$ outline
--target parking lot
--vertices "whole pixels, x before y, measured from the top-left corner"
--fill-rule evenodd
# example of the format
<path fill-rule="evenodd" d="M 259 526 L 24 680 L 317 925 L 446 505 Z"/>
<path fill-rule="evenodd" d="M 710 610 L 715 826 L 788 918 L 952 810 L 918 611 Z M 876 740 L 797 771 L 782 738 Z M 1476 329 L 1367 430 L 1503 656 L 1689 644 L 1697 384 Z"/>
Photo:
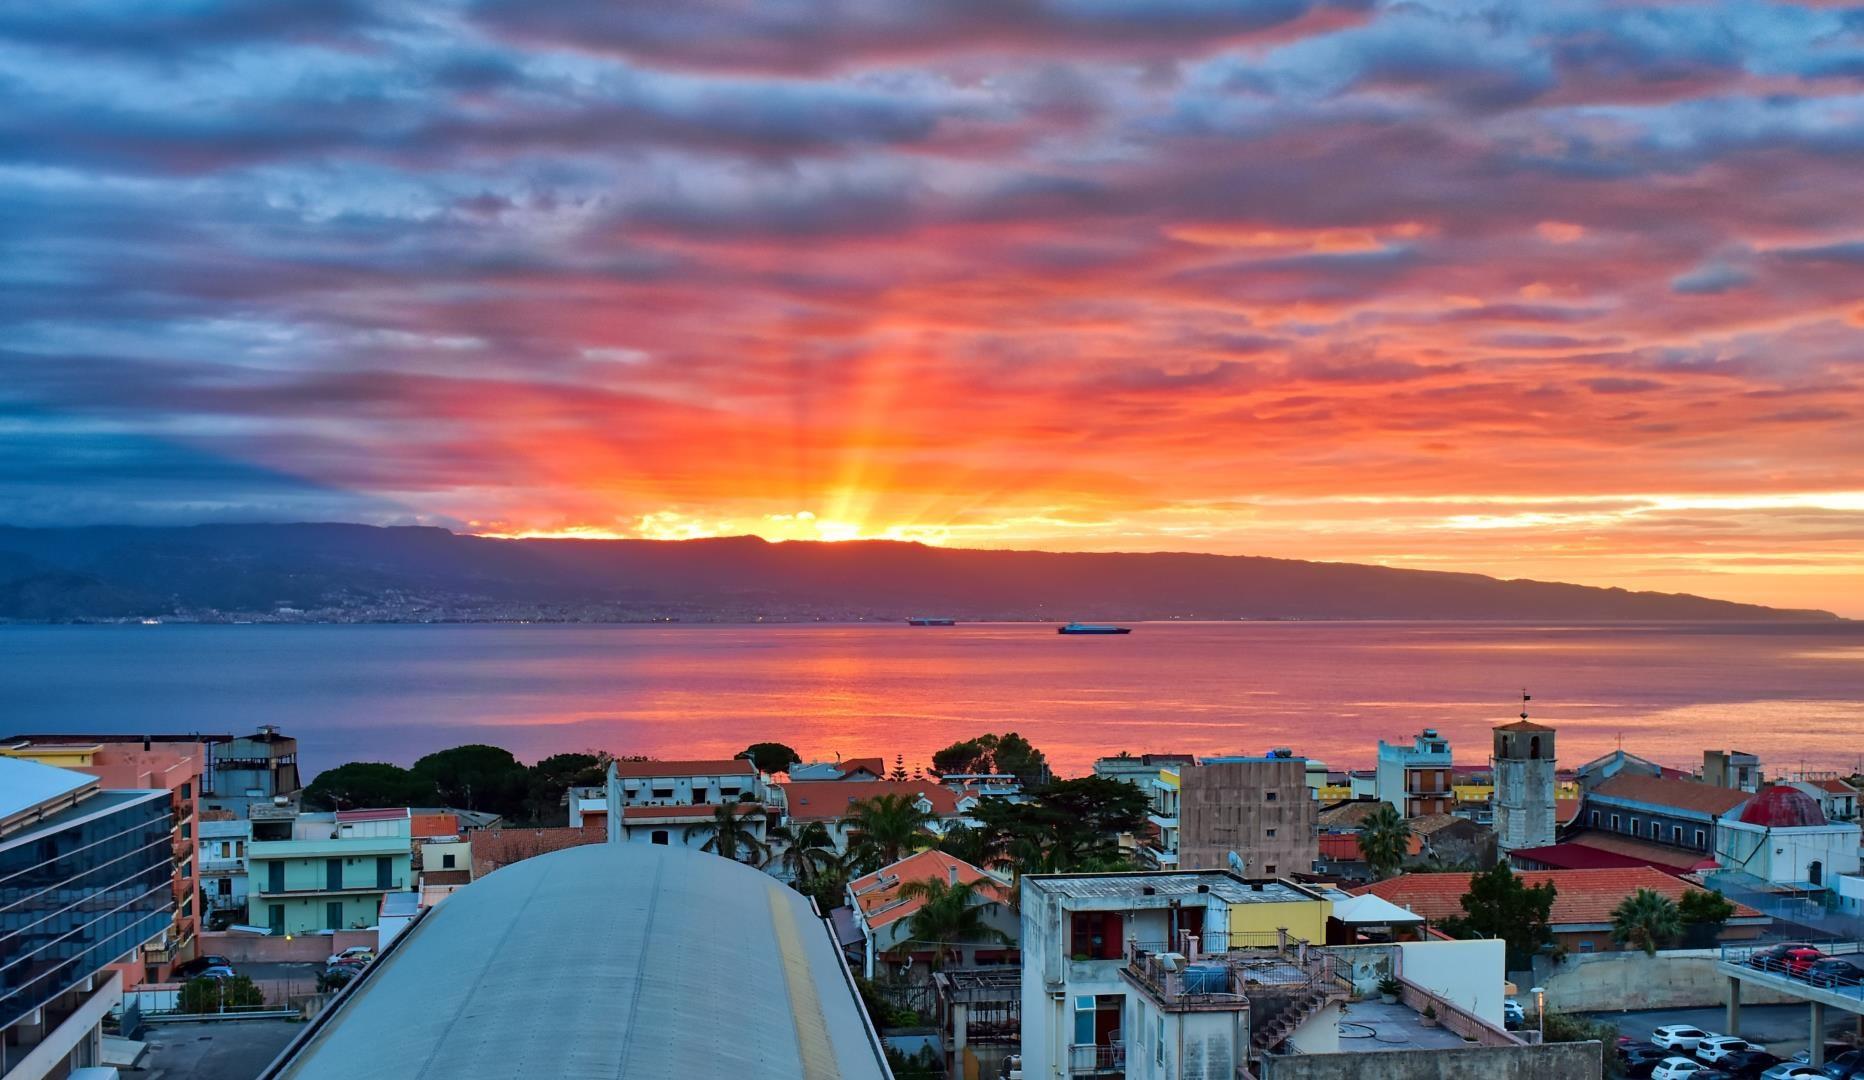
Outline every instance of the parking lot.
<path fill-rule="evenodd" d="M 1648 1040 L 1655 1028 L 1672 1025 L 1689 1025 L 1720 1034 L 1734 1034 L 1763 1045 L 1778 1056 L 1788 1057 L 1809 1047 L 1809 1011 L 1806 1005 L 1744 1005 L 1741 1010 L 1741 1032 L 1723 1031 L 1726 1015 L 1721 1007 L 1695 1009 L 1597 1013 L 1588 1014 L 1591 1018 L 1615 1024 L 1622 1035 L 1638 1040 Z M 1840 1038 L 1856 1029 L 1856 1017 L 1828 1009 L 1826 1020 L 1827 1040 Z"/>

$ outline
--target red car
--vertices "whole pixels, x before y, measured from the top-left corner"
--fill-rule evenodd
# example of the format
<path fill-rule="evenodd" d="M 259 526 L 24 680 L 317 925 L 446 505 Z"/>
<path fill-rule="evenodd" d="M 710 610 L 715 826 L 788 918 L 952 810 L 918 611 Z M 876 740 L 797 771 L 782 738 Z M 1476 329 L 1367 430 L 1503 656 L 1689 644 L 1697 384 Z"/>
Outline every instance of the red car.
<path fill-rule="evenodd" d="M 1783 943 L 1759 950 L 1750 955 L 1748 964 L 1762 970 L 1799 977 L 1814 963 L 1824 958 L 1824 953 L 1810 945 L 1802 943 Z"/>

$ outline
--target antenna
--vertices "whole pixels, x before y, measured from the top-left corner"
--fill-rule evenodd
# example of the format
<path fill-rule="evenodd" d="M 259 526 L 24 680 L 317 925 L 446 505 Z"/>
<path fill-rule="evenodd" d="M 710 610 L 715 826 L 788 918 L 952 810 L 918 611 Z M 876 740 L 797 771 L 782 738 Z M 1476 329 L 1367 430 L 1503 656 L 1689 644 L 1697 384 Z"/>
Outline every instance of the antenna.
<path fill-rule="evenodd" d="M 1531 696 L 1524 687 L 1521 695 L 1522 707 L 1519 716 L 1522 721 L 1528 721 L 1527 703 L 1531 700 Z"/>

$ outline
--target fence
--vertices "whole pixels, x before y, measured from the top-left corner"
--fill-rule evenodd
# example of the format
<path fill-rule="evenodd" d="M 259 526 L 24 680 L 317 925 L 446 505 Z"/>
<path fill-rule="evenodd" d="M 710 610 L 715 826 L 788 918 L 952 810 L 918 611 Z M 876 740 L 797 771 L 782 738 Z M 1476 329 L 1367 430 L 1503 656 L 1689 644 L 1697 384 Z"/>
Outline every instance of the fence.
<path fill-rule="evenodd" d="M 1724 946 L 1720 952 L 1723 963 L 1751 968 L 1844 996 L 1864 998 L 1864 944 L 1854 942 L 1826 942 L 1809 948 L 1818 955 L 1791 955 L 1784 946 Z M 1819 960 L 1836 959 L 1849 963 L 1820 966 Z"/>

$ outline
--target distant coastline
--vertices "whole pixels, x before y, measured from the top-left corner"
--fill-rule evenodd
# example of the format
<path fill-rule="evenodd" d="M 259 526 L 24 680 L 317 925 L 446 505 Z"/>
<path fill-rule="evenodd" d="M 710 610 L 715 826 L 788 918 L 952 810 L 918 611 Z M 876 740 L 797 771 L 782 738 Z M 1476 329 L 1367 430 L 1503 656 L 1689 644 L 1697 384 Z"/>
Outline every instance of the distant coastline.
<path fill-rule="evenodd" d="M 143 622 L 286 623 L 557 623 L 570 624 L 899 622 L 929 609 L 966 622 L 1229 621 L 1798 622 L 1841 622 L 1827 611 L 1780 609 L 1693 596 L 1343 563 L 1189 553 L 1084 553 L 940 548 L 890 541 L 772 543 L 753 537 L 677 541 L 493 539 L 428 527 L 379 527 L 342 523 L 173 527 L 0 528 L 0 621 L 35 623 Z"/>

